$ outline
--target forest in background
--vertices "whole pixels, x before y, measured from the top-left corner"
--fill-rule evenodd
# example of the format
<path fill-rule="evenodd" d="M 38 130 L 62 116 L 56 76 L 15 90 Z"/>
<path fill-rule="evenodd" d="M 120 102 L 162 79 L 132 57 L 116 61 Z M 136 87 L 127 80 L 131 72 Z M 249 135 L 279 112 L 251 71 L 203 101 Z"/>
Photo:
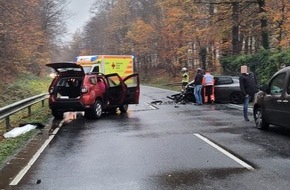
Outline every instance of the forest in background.
<path fill-rule="evenodd" d="M 248 64 L 254 71 L 258 72 L 263 80 L 267 80 L 272 73 L 290 62 L 289 48 L 290 36 L 290 2 L 286 0 L 142 0 L 96 0 L 91 9 L 93 16 L 81 30 L 75 32 L 71 42 L 67 43 L 61 42 L 67 30 L 66 22 L 71 16 L 67 8 L 69 0 L 10 0 L 8 1 L 0 1 L 0 74 L 0 90 L 2 94 L 6 84 L 16 79 L 21 74 L 42 77 L 46 74 L 45 64 L 52 61 L 62 61 L 73 60 L 77 55 L 106 54 L 132 54 L 135 58 L 137 71 L 145 78 L 154 78 L 153 70 L 164 69 L 169 76 L 175 77 L 180 74 L 180 68 L 186 65 L 193 73 L 198 66 L 204 69 L 210 69 L 219 74 L 228 73 L 236 74 L 239 70 L 239 65 Z"/>

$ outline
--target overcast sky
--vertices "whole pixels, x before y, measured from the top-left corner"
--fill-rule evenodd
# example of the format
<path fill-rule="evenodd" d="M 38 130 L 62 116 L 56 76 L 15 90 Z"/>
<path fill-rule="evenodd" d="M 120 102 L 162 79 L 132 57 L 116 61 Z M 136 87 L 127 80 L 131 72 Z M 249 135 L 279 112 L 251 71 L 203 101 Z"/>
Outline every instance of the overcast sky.
<path fill-rule="evenodd" d="M 90 9 L 91 5 L 96 1 L 94 0 L 71 0 L 69 6 L 68 4 L 68 9 L 72 14 L 71 19 L 70 17 L 67 21 L 68 31 L 68 35 L 67 39 L 71 39 L 71 37 L 76 30 L 82 28 L 92 15 L 90 12 Z"/>

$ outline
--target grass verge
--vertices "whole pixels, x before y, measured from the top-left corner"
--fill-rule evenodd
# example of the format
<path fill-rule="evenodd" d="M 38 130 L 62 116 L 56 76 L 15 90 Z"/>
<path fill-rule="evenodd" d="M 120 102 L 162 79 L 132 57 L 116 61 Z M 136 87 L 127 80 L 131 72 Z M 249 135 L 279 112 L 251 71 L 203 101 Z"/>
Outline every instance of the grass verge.
<path fill-rule="evenodd" d="M 5 139 L 2 135 L 1 137 L 0 144 L 0 169 L 4 164 L 11 156 L 18 152 L 19 149 L 23 147 L 26 143 L 36 135 L 37 129 L 36 129 L 27 133 L 14 138 L 9 138 Z M 41 103 L 34 105 L 32 112 L 30 117 L 27 117 L 25 111 L 21 111 L 17 114 L 13 115 L 11 125 L 13 126 L 17 126 L 21 123 L 40 122 L 38 123 L 46 124 L 48 123 L 50 116 L 51 118 L 50 112 L 47 101 L 46 102 L 43 108 L 41 104 Z M 3 128 L 3 123 L 5 123 L 6 122 L 1 122 L 2 130 Z"/>
<path fill-rule="evenodd" d="M 165 89 L 179 91 L 181 90 L 181 79 L 179 76 L 173 77 L 169 76 L 165 70 L 159 70 L 154 74 L 152 75 L 155 77 L 147 77 L 146 75 L 142 77 L 141 82 L 142 80 L 142 84 L 149 86 L 151 86 Z"/>
<path fill-rule="evenodd" d="M 1 90 L 2 94 L 0 96 L 0 108 L 10 104 L 29 97 L 43 93 L 47 92 L 49 84 L 52 79 L 46 78 L 41 78 L 29 75 L 28 77 L 23 75 L 18 78 L 19 79 L 10 84 L 7 84 L 5 88 Z M 14 155 L 23 147 L 36 135 L 37 130 L 33 130 L 27 133 L 14 138 L 4 139 L 3 135 L 6 131 L 6 124 L 4 119 L 0 123 L 0 170 L 8 159 Z M 28 116 L 28 110 L 24 109 L 11 116 L 10 119 L 11 128 L 10 130 L 22 123 L 38 122 L 44 124 L 48 123 L 48 121 L 51 116 L 47 101 L 45 101 L 43 107 L 41 102 L 36 104 L 31 107 L 31 116 Z"/>

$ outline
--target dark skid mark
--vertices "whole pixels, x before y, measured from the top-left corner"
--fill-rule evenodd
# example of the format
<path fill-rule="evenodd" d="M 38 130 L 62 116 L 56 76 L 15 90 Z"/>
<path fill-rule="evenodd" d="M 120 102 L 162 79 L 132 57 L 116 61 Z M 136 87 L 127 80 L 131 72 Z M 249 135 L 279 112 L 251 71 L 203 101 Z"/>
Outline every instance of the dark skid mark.
<path fill-rule="evenodd" d="M 228 126 L 232 124 L 232 122 L 217 121 L 219 120 L 215 119 L 213 122 L 212 118 L 208 118 L 205 123 L 206 124 L 212 126 Z"/>
<path fill-rule="evenodd" d="M 215 110 L 235 110 L 235 108 L 231 108 L 226 105 L 228 104 L 216 104 L 214 107 Z"/>
<path fill-rule="evenodd" d="M 151 104 L 160 104 L 158 105 L 162 104 L 162 101 L 161 100 L 155 100 L 157 101 L 152 101 Z"/>
<path fill-rule="evenodd" d="M 157 187 L 175 188 L 186 187 L 192 187 L 196 185 L 207 184 L 206 180 L 210 181 L 214 179 L 219 180 L 224 180 L 231 176 L 232 175 L 241 174 L 249 171 L 249 170 L 242 168 L 221 168 L 219 169 L 199 169 L 188 171 L 175 171 L 152 177 L 152 179 Z"/>
<path fill-rule="evenodd" d="M 119 131 L 121 132 L 136 131 L 141 131 L 142 129 L 142 125 L 136 124 L 132 125 L 124 124 L 121 126 L 120 125 Z"/>
<path fill-rule="evenodd" d="M 243 128 L 234 128 L 229 127 L 225 128 L 221 128 L 217 129 L 212 133 L 217 133 L 217 132 L 221 133 L 225 133 L 238 134 L 238 135 L 243 134 L 244 130 Z"/>
<path fill-rule="evenodd" d="M 153 133 L 148 133 L 146 134 L 139 134 L 134 136 L 134 137 L 143 138 L 158 138 L 161 136 L 159 134 Z"/>
<path fill-rule="evenodd" d="M 205 115 L 205 113 L 203 111 L 199 110 L 184 110 L 186 111 L 181 111 L 178 113 L 188 114 L 186 115 L 192 116 L 192 115 L 196 116 L 200 116 L 204 117 Z"/>

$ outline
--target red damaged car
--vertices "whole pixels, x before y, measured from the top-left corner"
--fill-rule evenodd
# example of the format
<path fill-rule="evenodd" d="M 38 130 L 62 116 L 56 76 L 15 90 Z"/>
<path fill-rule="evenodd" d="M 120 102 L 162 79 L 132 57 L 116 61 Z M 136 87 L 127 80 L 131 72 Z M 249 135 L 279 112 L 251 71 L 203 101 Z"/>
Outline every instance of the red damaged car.
<path fill-rule="evenodd" d="M 51 67 L 57 74 L 55 78 L 53 79 L 49 88 L 49 105 L 52 115 L 56 118 L 62 118 L 64 112 L 73 111 L 85 111 L 85 118 L 91 118 L 95 119 L 100 118 L 104 111 L 113 112 L 118 108 L 122 113 L 127 112 L 129 104 L 138 104 L 139 102 L 140 89 L 139 82 L 139 74 L 134 74 L 130 75 L 123 79 L 116 73 L 106 75 L 95 73 L 85 73 L 81 65 L 74 63 L 65 62 L 61 63 L 54 63 L 46 64 L 46 66 Z"/>

